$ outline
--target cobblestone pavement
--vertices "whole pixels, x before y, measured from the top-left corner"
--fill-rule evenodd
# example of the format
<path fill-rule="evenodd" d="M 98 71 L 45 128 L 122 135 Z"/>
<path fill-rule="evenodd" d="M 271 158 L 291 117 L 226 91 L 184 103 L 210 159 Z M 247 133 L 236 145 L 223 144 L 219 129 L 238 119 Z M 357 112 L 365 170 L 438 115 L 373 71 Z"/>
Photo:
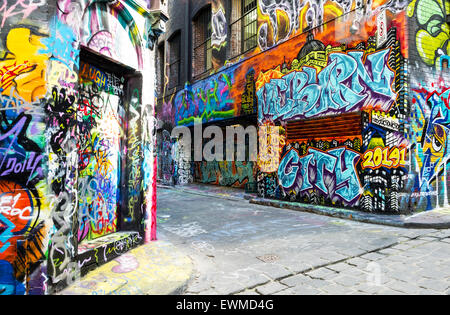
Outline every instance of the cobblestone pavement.
<path fill-rule="evenodd" d="M 193 260 L 196 272 L 187 289 L 186 294 L 213 295 L 253 295 L 378 294 L 425 294 L 429 295 L 450 294 L 450 230 L 408 229 L 361 223 L 294 211 L 251 204 L 245 201 L 236 201 L 160 189 L 158 193 L 158 239 L 171 241 Z"/>

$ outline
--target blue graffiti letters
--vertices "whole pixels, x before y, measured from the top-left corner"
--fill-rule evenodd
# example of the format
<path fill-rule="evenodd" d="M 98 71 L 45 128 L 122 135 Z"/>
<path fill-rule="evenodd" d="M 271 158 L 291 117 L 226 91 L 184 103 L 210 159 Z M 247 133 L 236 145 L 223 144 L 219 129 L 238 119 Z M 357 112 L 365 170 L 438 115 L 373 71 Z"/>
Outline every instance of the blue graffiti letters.
<path fill-rule="evenodd" d="M 360 158 L 360 154 L 347 148 L 341 147 L 324 152 L 313 148 L 308 148 L 308 154 L 302 157 L 299 154 L 295 149 L 291 149 L 284 157 L 281 162 L 278 171 L 279 184 L 286 193 L 292 191 L 301 193 L 312 189 L 316 189 L 329 198 L 341 200 L 347 204 L 353 204 L 357 202 L 361 194 L 362 188 L 357 173 L 356 166 Z"/>
<path fill-rule="evenodd" d="M 315 68 L 303 67 L 303 71 L 293 71 L 278 79 L 272 79 L 257 91 L 259 111 L 259 122 L 265 119 L 278 120 L 287 120 L 295 118 L 310 118 L 333 113 L 351 112 L 367 107 L 379 108 L 384 111 L 389 111 L 397 96 L 392 87 L 396 74 L 388 67 L 389 48 L 367 55 L 363 63 L 364 52 L 354 51 L 346 53 L 333 53 L 329 55 L 327 66 L 318 73 Z"/>

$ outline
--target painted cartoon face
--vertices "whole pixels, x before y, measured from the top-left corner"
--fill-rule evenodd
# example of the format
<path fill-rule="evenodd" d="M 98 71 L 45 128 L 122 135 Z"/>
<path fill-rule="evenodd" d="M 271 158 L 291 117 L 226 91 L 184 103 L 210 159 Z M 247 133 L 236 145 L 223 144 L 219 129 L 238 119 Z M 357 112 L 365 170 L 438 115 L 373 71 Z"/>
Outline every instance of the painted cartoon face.
<path fill-rule="evenodd" d="M 450 49 L 449 40 L 450 29 L 447 23 L 445 23 L 446 12 L 448 12 L 449 6 L 448 2 L 432 0 L 412 0 L 408 6 L 407 13 L 410 18 L 414 17 L 418 25 L 416 35 L 416 48 L 422 60 L 429 66 L 434 66 L 439 59 L 440 56 L 449 54 Z"/>
<path fill-rule="evenodd" d="M 430 134 L 427 135 L 426 141 L 424 145 L 424 152 L 428 152 L 430 156 L 430 160 L 431 164 L 437 166 L 442 160 L 446 153 L 447 132 L 441 125 L 437 124 L 432 127 Z"/>

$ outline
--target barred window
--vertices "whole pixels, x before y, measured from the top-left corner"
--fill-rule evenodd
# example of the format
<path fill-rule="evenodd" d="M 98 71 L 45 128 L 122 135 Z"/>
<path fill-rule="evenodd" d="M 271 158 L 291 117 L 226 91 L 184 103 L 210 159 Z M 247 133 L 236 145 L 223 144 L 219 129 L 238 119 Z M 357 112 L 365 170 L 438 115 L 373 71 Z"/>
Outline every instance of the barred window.
<path fill-rule="evenodd" d="M 232 0 L 232 14 L 230 27 L 231 29 L 231 58 L 241 55 L 253 49 L 257 46 L 257 0 Z"/>
<path fill-rule="evenodd" d="M 208 71 L 212 68 L 212 47 L 211 43 L 212 27 L 211 6 L 208 6 L 203 9 L 197 15 L 193 20 L 193 77 L 195 78 L 203 74 Z"/>

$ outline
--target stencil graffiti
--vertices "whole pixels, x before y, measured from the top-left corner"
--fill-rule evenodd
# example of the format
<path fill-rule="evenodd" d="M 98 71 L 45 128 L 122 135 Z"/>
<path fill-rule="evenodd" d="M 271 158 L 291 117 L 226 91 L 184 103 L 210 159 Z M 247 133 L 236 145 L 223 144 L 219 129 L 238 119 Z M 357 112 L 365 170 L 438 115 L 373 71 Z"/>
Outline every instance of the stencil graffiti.
<path fill-rule="evenodd" d="M 216 48 L 220 50 L 221 47 L 226 44 L 227 32 L 227 21 L 225 16 L 225 12 L 221 6 L 217 11 L 213 13 L 212 18 L 212 24 L 211 45 Z"/>

